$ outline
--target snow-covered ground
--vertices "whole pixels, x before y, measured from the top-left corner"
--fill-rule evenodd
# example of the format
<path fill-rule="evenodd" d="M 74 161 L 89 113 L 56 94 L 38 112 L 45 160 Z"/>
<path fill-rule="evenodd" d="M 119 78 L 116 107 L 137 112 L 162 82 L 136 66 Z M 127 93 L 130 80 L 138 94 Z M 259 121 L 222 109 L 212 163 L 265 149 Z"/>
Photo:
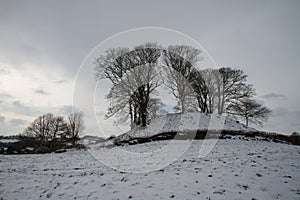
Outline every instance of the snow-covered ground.
<path fill-rule="evenodd" d="M 0 139 L 0 142 L 3 143 L 14 143 L 20 141 L 17 139 Z"/>
<path fill-rule="evenodd" d="M 106 166 L 94 158 L 88 150 L 73 150 L 60 154 L 22 155 L 0 155 L 0 199 L 43 199 L 47 198 L 54 199 L 300 199 L 300 147 L 291 145 L 255 140 L 246 141 L 237 138 L 230 140 L 219 140 L 207 157 L 199 159 L 199 149 L 204 141 L 198 140 L 194 141 L 188 150 L 178 159 L 164 168 L 142 173 L 124 173 Z M 134 145 L 126 145 L 122 147 L 126 150 L 136 152 L 152 152 L 166 145 L 171 141 L 157 141 L 149 143 Z M 136 163 L 135 159 L 123 161 L 120 155 L 120 165 L 126 163 Z M 115 147 L 110 149 L 105 148 L 99 149 L 99 153 L 113 151 Z M 179 146 L 187 141 L 174 141 Z M 174 151 L 170 149 L 167 155 L 172 155 Z M 159 164 L 154 160 L 152 165 Z"/>

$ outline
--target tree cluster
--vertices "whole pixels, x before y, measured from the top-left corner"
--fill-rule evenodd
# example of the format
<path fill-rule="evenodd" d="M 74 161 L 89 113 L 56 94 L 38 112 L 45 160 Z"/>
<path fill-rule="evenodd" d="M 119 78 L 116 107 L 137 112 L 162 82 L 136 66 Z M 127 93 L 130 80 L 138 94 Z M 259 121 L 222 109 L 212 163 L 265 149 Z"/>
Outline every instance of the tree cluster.
<path fill-rule="evenodd" d="M 261 123 L 267 119 L 271 111 L 254 100 L 255 91 L 253 86 L 247 83 L 247 76 L 242 70 L 225 67 L 218 69 L 210 69 L 198 70 L 198 64 L 202 59 L 200 50 L 187 45 L 172 45 L 166 48 L 163 48 L 153 43 L 149 43 L 135 47 L 131 50 L 127 48 L 114 48 L 107 50 L 104 54 L 99 56 L 95 61 L 95 75 L 96 79 L 108 79 L 113 84 L 107 98 L 110 102 L 106 117 L 118 116 L 120 122 L 125 122 L 130 119 L 131 128 L 139 125 L 146 126 L 147 122 L 156 116 L 163 104 L 159 98 L 155 98 L 155 93 L 158 87 L 163 84 L 177 100 L 177 104 L 174 108 L 180 113 L 191 112 L 216 113 L 220 115 L 224 113 L 228 113 L 244 117 L 247 125 L 249 120 L 254 123 Z M 244 110 L 248 110 L 251 108 L 252 113 L 246 116 Z M 251 102 L 252 106 L 245 108 L 245 102 Z"/>
<path fill-rule="evenodd" d="M 79 138 L 82 133 L 84 129 L 84 125 L 83 114 L 80 112 L 70 114 L 65 120 L 63 116 L 56 116 L 51 113 L 44 114 L 36 118 L 25 130 L 22 135 L 25 136 L 37 138 L 39 140 L 41 147 L 53 148 L 50 146 L 56 143 L 54 142 L 67 140 L 72 142 L 73 147 Z"/>

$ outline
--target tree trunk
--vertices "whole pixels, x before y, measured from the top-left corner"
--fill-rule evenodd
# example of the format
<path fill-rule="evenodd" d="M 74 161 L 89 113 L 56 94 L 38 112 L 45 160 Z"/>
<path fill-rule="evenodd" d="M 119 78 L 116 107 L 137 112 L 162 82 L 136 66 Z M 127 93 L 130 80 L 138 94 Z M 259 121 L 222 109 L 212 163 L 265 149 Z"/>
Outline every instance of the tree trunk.
<path fill-rule="evenodd" d="M 147 113 L 146 115 L 147 111 L 147 105 L 144 104 L 146 103 L 142 104 L 141 104 L 139 109 L 139 113 L 140 121 L 141 126 L 145 127 L 146 125 L 147 117 Z"/>
<path fill-rule="evenodd" d="M 142 121 L 142 127 L 144 127 L 148 124 L 146 124 L 147 121 L 147 117 L 145 113 L 142 113 L 142 117 L 141 115 Z"/>
<path fill-rule="evenodd" d="M 129 108 L 130 120 L 130 124 L 131 130 L 134 126 L 133 113 L 132 104 L 133 103 L 129 102 Z"/>
<path fill-rule="evenodd" d="M 183 99 L 179 100 L 181 101 L 181 113 L 185 113 L 185 109 L 184 100 Z"/>
<path fill-rule="evenodd" d="M 218 114 L 221 115 L 221 91 L 219 85 L 218 88 Z"/>
<path fill-rule="evenodd" d="M 212 106 L 212 100 L 210 96 L 209 98 L 209 113 L 212 113 L 212 109 L 213 111 Z"/>

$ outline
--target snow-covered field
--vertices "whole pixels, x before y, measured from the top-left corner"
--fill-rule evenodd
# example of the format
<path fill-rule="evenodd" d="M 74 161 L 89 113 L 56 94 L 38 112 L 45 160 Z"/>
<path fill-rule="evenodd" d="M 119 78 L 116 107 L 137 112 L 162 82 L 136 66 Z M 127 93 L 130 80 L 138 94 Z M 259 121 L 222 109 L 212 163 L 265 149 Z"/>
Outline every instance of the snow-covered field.
<path fill-rule="evenodd" d="M 164 168 L 144 173 L 124 173 L 106 166 L 97 160 L 86 150 L 74 150 L 61 154 L 25 155 L 0 155 L 0 199 L 130 199 L 300 199 L 300 147 L 284 144 L 253 140 L 247 141 L 235 138 L 231 140 L 220 140 L 206 158 L 199 158 L 199 150 L 203 141 L 194 141 L 188 150 L 177 160 Z M 126 145 L 121 148 L 135 152 L 140 151 L 156 152 L 153 151 L 167 145 L 170 141 L 158 141 L 154 142 L 130 146 Z M 180 146 L 184 141 L 174 141 Z M 106 151 L 110 149 L 100 149 L 99 153 Z M 124 162 L 135 163 L 134 159 Z M 172 155 L 172 148 L 168 153 Z M 122 158 L 120 157 L 120 165 Z"/>

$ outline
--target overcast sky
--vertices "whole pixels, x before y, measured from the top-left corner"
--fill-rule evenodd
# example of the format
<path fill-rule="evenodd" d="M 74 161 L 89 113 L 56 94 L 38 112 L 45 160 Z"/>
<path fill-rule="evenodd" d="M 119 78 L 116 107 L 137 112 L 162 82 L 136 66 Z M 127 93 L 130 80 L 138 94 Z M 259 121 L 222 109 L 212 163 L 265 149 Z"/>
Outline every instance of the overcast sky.
<path fill-rule="evenodd" d="M 73 87 L 76 74 L 84 59 L 93 48 L 101 42 L 113 35 L 126 30 L 141 27 L 160 27 L 173 29 L 184 33 L 190 36 L 200 43 L 210 54 L 218 66 L 229 66 L 242 69 L 248 76 L 249 83 L 255 86 L 258 100 L 273 109 L 273 115 L 264 126 L 265 130 L 289 134 L 294 131 L 300 131 L 300 95 L 298 87 L 300 86 L 300 20 L 300 1 L 274 1 L 211 1 L 107 1 L 46 0 L 29 1 L 0 0 L 0 134 L 8 135 L 20 133 L 38 115 L 48 112 L 64 115 L 70 113 L 72 109 Z M 99 134 L 99 130 L 92 115 L 87 115 L 87 134 Z M 110 134 L 109 126 L 102 128 Z M 92 76 L 90 80 L 94 81 Z"/>

